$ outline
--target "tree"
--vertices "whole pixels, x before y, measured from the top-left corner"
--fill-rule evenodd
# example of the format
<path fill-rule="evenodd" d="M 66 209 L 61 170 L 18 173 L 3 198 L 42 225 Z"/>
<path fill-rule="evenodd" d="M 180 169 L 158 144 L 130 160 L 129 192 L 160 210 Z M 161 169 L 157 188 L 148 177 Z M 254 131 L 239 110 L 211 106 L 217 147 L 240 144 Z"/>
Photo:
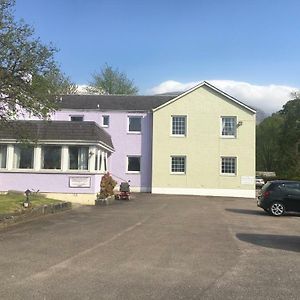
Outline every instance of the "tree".
<path fill-rule="evenodd" d="M 57 50 L 51 45 L 44 45 L 39 38 L 34 38 L 34 29 L 22 21 L 14 21 L 13 8 L 15 4 L 15 0 L 0 0 L 0 104 L 0 122 L 16 118 L 21 114 L 27 113 L 42 118 L 46 118 L 56 107 L 55 96 L 65 92 L 74 91 L 75 85 L 71 83 L 70 79 L 60 72 L 59 68 L 54 59 L 54 55 Z"/>
<path fill-rule="evenodd" d="M 95 73 L 92 75 L 93 79 L 92 80 L 87 88 L 87 92 L 98 94 L 110 94 L 108 95 L 117 94 L 134 95 L 138 93 L 138 88 L 134 84 L 133 80 L 128 79 L 127 75 L 123 72 L 121 72 L 117 69 L 113 69 L 112 66 L 105 64 L 99 73 Z"/>
<path fill-rule="evenodd" d="M 283 121 L 282 116 L 276 113 L 271 116 L 265 119 L 257 126 L 256 135 L 256 160 L 257 170 L 262 171 L 278 171 L 279 153 L 279 144 L 278 142 Z"/>
<path fill-rule="evenodd" d="M 256 141 L 256 152 L 257 170 L 268 171 L 275 171 L 279 177 L 289 179 L 300 179 L 300 104 L 299 93 L 293 93 L 294 99 L 287 102 L 280 111 L 267 118 L 257 126 Z"/>

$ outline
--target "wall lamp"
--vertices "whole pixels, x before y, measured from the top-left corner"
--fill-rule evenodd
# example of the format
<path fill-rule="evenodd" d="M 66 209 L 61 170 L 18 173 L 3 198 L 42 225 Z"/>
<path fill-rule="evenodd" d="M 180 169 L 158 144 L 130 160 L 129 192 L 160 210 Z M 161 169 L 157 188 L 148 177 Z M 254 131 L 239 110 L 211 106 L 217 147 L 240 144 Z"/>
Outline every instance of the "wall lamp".
<path fill-rule="evenodd" d="M 239 121 L 236 126 L 237 128 L 243 125 L 243 122 L 241 121 Z"/>

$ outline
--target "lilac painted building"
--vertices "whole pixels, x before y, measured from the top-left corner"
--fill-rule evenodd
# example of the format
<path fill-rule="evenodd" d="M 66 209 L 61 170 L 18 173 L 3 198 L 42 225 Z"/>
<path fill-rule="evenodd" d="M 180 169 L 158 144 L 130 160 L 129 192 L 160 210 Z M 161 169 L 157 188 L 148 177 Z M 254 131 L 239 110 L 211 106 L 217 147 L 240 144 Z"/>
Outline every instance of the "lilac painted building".
<path fill-rule="evenodd" d="M 89 204 L 93 204 L 96 194 L 100 188 L 99 184 L 102 176 L 107 170 L 107 162 L 108 158 L 114 150 L 109 134 L 102 129 L 94 122 L 45 121 L 36 120 L 32 121 L 15 121 L 8 123 L 8 126 L 0 129 L 0 192 L 6 192 L 10 190 L 23 192 L 28 189 L 34 191 L 38 191 L 54 198 Z M 19 139 L 23 139 L 21 143 Z"/>
<path fill-rule="evenodd" d="M 28 139 L 36 142 L 26 146 L 18 142 L 19 134 L 8 128 L 0 131 L 0 192 L 11 190 L 24 191 L 28 189 L 39 191 L 50 197 L 89 204 L 93 204 L 97 193 L 100 189 L 100 182 L 103 174 L 108 171 L 119 184 L 124 181 L 130 181 L 132 191 L 151 192 L 152 160 L 152 109 L 170 100 L 174 96 L 112 96 L 102 95 L 98 96 L 86 95 L 69 95 L 61 98 L 58 109 L 52 116 L 50 122 L 35 120 L 27 120 L 13 122 L 16 128 L 29 129 L 24 133 L 29 134 Z"/>
<path fill-rule="evenodd" d="M 115 151 L 109 156 L 108 163 L 108 169 L 111 174 L 118 183 L 130 180 L 131 189 L 134 191 L 151 192 L 152 144 L 152 109 L 166 102 L 175 96 L 129 96 L 103 95 L 99 96 L 89 95 L 71 95 L 62 97 L 60 104 L 60 109 L 53 116 L 53 120 L 73 120 L 92 121 L 96 123 L 110 134 Z"/>

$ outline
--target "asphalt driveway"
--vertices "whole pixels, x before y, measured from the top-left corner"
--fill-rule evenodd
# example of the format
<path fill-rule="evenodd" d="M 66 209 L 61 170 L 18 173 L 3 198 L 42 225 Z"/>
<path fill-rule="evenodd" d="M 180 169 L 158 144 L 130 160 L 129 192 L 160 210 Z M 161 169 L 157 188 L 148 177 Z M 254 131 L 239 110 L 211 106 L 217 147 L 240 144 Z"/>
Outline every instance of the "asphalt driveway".
<path fill-rule="evenodd" d="M 295 214 L 278 218 L 268 216 L 261 210 L 257 208 L 254 200 L 248 199 L 138 194 L 132 201 L 105 207 L 82 207 L 15 226 L 0 232 L 0 299 L 162 299 L 299 299 L 300 291 L 300 215 Z"/>

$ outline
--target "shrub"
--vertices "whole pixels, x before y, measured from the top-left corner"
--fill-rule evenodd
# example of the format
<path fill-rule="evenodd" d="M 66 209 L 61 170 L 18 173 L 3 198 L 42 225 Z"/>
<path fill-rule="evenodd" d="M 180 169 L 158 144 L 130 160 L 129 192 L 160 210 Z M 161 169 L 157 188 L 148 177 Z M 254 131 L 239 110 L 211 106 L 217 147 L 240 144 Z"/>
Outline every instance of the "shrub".
<path fill-rule="evenodd" d="M 113 189 L 114 191 L 114 187 L 118 184 L 117 183 L 108 172 L 102 177 L 100 185 L 100 193 L 97 194 L 97 198 L 100 199 L 104 199 L 114 194 Z"/>

